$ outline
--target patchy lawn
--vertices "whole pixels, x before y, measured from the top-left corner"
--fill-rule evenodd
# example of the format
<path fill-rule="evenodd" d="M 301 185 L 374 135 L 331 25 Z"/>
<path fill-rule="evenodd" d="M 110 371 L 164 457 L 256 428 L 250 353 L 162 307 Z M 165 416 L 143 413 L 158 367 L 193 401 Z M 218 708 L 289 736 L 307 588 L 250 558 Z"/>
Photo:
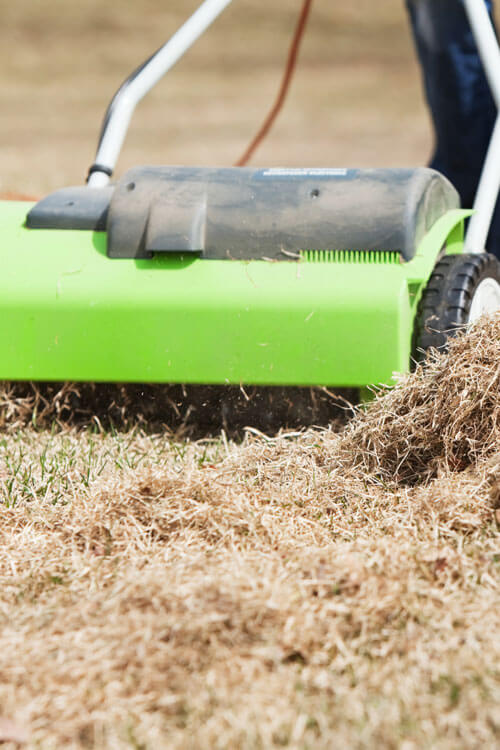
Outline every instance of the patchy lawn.
<path fill-rule="evenodd" d="M 458 748 L 497 747 L 500 735 L 499 455 L 500 413 L 500 324 L 494 321 L 455 342 L 448 356 L 439 356 L 358 415 L 341 432 L 315 429 L 270 438 L 250 433 L 241 445 L 221 439 L 178 443 L 167 435 L 54 428 L 54 432 L 5 427 L 0 446 L 0 477 L 4 506 L 0 523 L 1 708 L 12 732 L 28 738 L 33 747 L 306 748 L 353 747 Z"/>

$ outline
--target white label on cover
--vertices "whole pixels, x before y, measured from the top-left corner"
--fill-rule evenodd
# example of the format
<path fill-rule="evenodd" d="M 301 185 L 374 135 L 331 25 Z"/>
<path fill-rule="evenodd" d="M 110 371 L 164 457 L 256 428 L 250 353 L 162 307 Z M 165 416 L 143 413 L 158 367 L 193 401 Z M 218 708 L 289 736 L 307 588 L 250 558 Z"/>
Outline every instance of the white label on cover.
<path fill-rule="evenodd" d="M 311 177 L 315 178 L 322 177 L 346 177 L 348 172 L 347 168 L 323 168 L 319 167 L 307 168 L 296 168 L 278 167 L 264 170 L 261 173 L 263 177 Z"/>

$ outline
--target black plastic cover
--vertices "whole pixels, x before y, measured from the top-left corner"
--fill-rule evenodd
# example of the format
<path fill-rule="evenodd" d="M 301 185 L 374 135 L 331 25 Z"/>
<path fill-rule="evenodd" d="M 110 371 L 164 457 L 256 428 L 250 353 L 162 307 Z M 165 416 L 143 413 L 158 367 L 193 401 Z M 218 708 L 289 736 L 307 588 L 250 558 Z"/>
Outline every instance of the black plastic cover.
<path fill-rule="evenodd" d="M 108 255 L 113 258 L 148 258 L 154 253 L 194 253 L 208 259 L 291 259 L 305 249 L 382 250 L 400 253 L 405 260 L 410 260 L 423 236 L 439 217 L 448 210 L 459 206 L 459 195 L 445 177 L 430 169 L 384 169 L 274 168 L 268 169 L 230 168 L 148 167 L 131 168 L 116 185 L 108 213 Z"/>
<path fill-rule="evenodd" d="M 106 229 L 108 208 L 114 188 L 112 186 L 94 189 L 85 186 L 62 188 L 47 196 L 38 202 L 28 213 L 26 222 L 28 228 L 45 229 L 68 229 L 102 231 Z"/>

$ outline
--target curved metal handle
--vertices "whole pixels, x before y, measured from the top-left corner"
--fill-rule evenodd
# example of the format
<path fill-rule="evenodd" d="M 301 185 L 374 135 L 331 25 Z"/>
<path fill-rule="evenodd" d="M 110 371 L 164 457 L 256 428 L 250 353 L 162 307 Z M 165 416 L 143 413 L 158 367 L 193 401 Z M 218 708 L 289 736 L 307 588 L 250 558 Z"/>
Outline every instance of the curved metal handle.
<path fill-rule="evenodd" d="M 88 187 L 102 187 L 108 184 L 123 144 L 133 112 L 138 103 L 182 56 L 233 0 L 206 0 L 202 4 L 165 45 L 141 65 L 118 89 L 106 111 L 94 164 L 89 168 Z"/>
<path fill-rule="evenodd" d="M 474 213 L 470 220 L 465 240 L 465 253 L 479 253 L 484 251 L 500 189 L 500 115 L 495 125 L 484 164 L 474 204 Z M 484 0 L 464 0 L 464 4 L 484 68 L 495 102 L 500 110 L 500 50 L 496 34 Z"/>

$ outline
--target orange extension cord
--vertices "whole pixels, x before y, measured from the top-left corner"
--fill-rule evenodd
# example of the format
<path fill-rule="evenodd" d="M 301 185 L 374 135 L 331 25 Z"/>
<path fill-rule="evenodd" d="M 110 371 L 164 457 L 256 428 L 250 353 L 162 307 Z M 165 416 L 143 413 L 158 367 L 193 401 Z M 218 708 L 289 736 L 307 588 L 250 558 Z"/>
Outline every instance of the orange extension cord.
<path fill-rule="evenodd" d="M 271 109 L 259 130 L 243 154 L 233 166 L 245 166 L 257 148 L 266 136 L 271 128 L 285 101 L 295 69 L 299 50 L 312 4 L 312 0 L 304 0 L 290 47 L 283 77 L 279 91 L 275 101 Z"/>

